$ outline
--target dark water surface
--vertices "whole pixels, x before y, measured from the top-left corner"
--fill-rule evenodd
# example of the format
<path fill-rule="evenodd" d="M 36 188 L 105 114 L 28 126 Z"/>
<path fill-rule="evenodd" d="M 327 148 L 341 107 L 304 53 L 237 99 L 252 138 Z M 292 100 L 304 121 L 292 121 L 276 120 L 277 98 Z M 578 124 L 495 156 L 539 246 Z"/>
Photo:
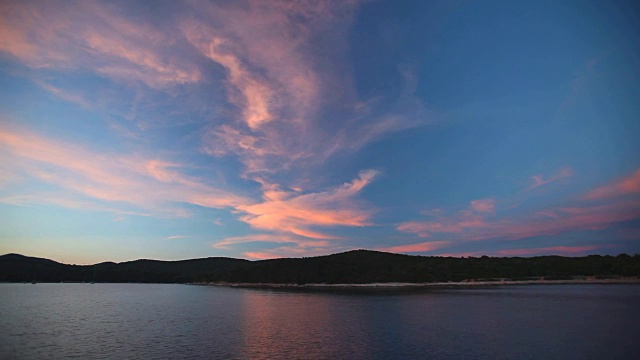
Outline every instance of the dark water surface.
<path fill-rule="evenodd" d="M 84 359 L 121 358 L 156 359 L 166 358 L 259 359 L 603 359 L 637 359 L 640 353 L 640 285 L 540 285 L 423 291 L 410 293 L 362 292 L 294 292 L 180 285 L 126 284 L 0 284 L 0 359 L 80 358 Z"/>

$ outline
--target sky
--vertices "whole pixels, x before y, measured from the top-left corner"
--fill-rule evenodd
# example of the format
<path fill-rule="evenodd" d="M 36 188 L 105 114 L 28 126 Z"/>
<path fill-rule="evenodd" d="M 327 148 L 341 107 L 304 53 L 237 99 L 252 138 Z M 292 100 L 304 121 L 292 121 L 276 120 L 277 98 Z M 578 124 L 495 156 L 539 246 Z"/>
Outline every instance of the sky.
<path fill-rule="evenodd" d="M 532 1 L 357 1 L 281 1 L 275 0 L 191 1 L 0 1 L 0 251 L 80 264 L 148 258 L 170 260 L 219 256 L 252 259 L 318 256 L 360 248 L 416 255 L 470 256 L 607 255 L 640 253 L 640 9 L 633 1 L 548 0 Z"/>

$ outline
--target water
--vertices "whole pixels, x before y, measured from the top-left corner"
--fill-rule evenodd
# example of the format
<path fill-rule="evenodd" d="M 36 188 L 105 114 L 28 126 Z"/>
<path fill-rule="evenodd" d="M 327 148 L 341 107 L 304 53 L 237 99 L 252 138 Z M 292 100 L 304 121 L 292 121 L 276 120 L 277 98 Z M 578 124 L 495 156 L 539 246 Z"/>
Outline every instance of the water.
<path fill-rule="evenodd" d="M 84 359 L 127 358 L 150 359 L 188 358 L 237 359 L 593 359 L 635 359 L 640 350 L 640 285 L 546 285 L 440 290 L 405 293 L 365 292 L 293 292 L 180 285 L 108 284 L 0 284 L 0 359 L 80 358 Z"/>

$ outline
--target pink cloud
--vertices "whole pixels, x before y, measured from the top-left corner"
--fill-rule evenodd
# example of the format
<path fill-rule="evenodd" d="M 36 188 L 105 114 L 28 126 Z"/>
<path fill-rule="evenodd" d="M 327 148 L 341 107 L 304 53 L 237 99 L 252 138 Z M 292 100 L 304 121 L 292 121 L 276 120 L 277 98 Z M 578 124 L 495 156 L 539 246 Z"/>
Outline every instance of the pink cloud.
<path fill-rule="evenodd" d="M 357 201 L 358 194 L 376 178 L 378 172 L 371 170 L 361 172 L 358 177 L 340 186 L 321 192 L 304 193 L 302 189 L 283 190 L 278 185 L 263 181 L 263 200 L 257 202 L 207 183 L 202 179 L 186 176 L 181 172 L 187 165 L 161 159 L 127 155 L 98 153 L 82 146 L 49 139 L 32 133 L 0 130 L 0 149 L 3 158 L 2 171 L 10 175 L 23 176 L 56 186 L 60 189 L 53 194 L 33 193 L 0 198 L 0 202 L 16 205 L 27 205 L 47 203 L 65 207 L 113 212 L 119 215 L 158 216 L 182 217 L 190 215 L 179 204 L 191 204 L 207 207 L 228 209 L 253 228 L 273 232 L 268 234 L 226 238 L 213 245 L 218 248 L 226 248 L 247 242 L 265 242 L 287 244 L 280 247 L 283 252 L 300 254 L 304 251 L 321 252 L 334 247 L 327 241 L 337 238 L 315 228 L 329 228 L 339 226 L 365 226 L 371 224 L 370 220 L 373 210 L 365 207 Z"/>
<path fill-rule="evenodd" d="M 249 259 L 261 260 L 263 259 L 286 258 L 284 257 L 291 258 L 313 256 L 323 256 L 354 249 L 352 247 L 336 246 L 327 247 L 309 248 L 310 247 L 303 248 L 292 246 L 283 246 L 278 248 L 261 251 L 252 251 L 244 252 L 243 255 Z"/>
<path fill-rule="evenodd" d="M 397 253 L 408 253 L 423 252 L 427 252 L 442 248 L 450 245 L 452 243 L 448 241 L 433 241 L 429 242 L 426 242 L 388 247 L 379 248 L 378 250 L 381 251 Z"/>
<path fill-rule="evenodd" d="M 479 200 L 475 200 L 471 201 L 471 208 L 476 211 L 478 212 L 485 213 L 493 213 L 495 210 L 495 199 L 483 199 Z"/>
<path fill-rule="evenodd" d="M 136 108 L 146 106 L 151 94 L 175 91 L 174 85 L 223 85 L 229 104 L 221 104 L 224 120 L 217 114 L 206 117 L 212 121 L 203 129 L 201 151 L 214 156 L 235 156 L 244 166 L 243 177 L 263 185 L 263 199 L 257 202 L 223 189 L 207 180 L 186 175 L 188 165 L 149 156 L 128 157 L 123 154 L 101 154 L 83 147 L 25 133 L 7 133 L 0 141 L 11 156 L 11 176 L 21 173 L 64 190 L 64 202 L 85 201 L 95 209 L 130 207 L 141 213 L 188 216 L 176 203 L 230 209 L 253 228 L 307 239 L 330 240 L 335 237 L 320 229 L 336 226 L 365 226 L 371 224 L 372 211 L 356 201 L 358 193 L 373 180 L 375 172 L 368 171 L 343 186 L 321 191 L 303 191 L 300 185 L 311 181 L 298 170 L 311 171 L 332 156 L 356 151 L 387 134 L 423 124 L 425 110 L 420 100 L 413 95 L 418 77 L 404 68 L 400 72 L 407 85 L 393 105 L 379 97 L 360 99 L 352 83 L 351 69 L 334 64 L 344 56 L 347 33 L 358 1 L 325 2 L 253 1 L 232 2 L 191 1 L 158 26 L 147 16 L 126 16 L 132 9 L 123 4 L 84 2 L 59 4 L 37 3 L 0 4 L 0 51 L 27 66 L 35 74 L 39 68 L 61 76 L 78 69 L 100 75 L 118 83 L 135 84 L 135 98 L 126 110 L 118 110 L 118 115 L 131 123 L 109 121 L 113 130 L 130 139 L 141 139 L 153 120 L 136 121 Z M 42 76 L 33 75 L 33 80 L 50 93 L 86 108 L 112 108 L 110 97 L 75 93 Z M 338 128 L 327 131 L 323 116 L 333 109 L 348 110 Z M 313 47 L 317 38 L 331 39 L 332 47 L 319 49 Z M 289 184 L 282 181 L 285 173 L 294 175 Z"/>
<path fill-rule="evenodd" d="M 352 8 L 353 4 L 345 2 L 335 3 L 330 6 L 318 6 L 316 2 L 292 3 L 277 1 L 247 1 L 227 3 L 193 2 L 193 8 L 204 16 L 197 18 L 184 16 L 180 18 L 179 27 L 187 41 L 205 57 L 225 68 L 227 83 L 227 94 L 230 100 L 240 108 L 242 121 L 249 129 L 235 128 L 245 136 L 260 133 L 269 140 L 266 146 L 282 142 L 284 135 L 277 128 L 264 129 L 265 125 L 273 121 L 286 123 L 289 135 L 291 131 L 304 132 L 322 100 L 321 89 L 332 74 L 319 72 L 318 57 L 314 56 L 309 45 L 311 37 L 323 32 L 336 32 L 333 22 L 348 21 L 348 15 L 340 15 L 341 9 Z"/>
<path fill-rule="evenodd" d="M 186 203 L 217 208 L 230 208 L 250 203 L 248 199 L 208 184 L 199 179 L 185 176 L 176 171 L 181 165 L 157 159 L 145 159 L 138 156 L 130 156 L 98 153 L 81 146 L 48 139 L 31 133 L 0 130 L 0 148 L 3 152 L 3 161 L 7 171 L 14 174 L 26 174 L 32 178 L 55 185 L 66 191 L 49 202 L 73 207 L 81 203 L 86 207 L 97 202 L 111 202 L 110 208 L 125 204 L 148 210 L 160 211 L 168 215 L 183 216 L 185 210 L 173 209 L 167 204 Z M 97 204 L 93 207 L 98 210 L 104 210 L 106 206 Z M 78 196 L 92 200 L 79 200 Z"/>
<path fill-rule="evenodd" d="M 231 100 L 243 108 L 243 118 L 247 125 L 252 129 L 257 129 L 264 123 L 273 119 L 270 108 L 270 104 L 273 92 L 265 80 L 261 80 L 257 75 L 250 73 L 248 69 L 241 64 L 241 60 L 231 50 L 235 44 L 215 36 L 215 31 L 206 29 L 202 26 L 190 25 L 185 31 L 186 38 L 209 59 L 221 65 L 227 70 L 228 74 L 229 82 L 235 90 L 239 91 L 241 95 L 241 100 L 234 96 L 231 90 Z M 225 52 L 225 48 L 230 49 Z"/>
<path fill-rule="evenodd" d="M 420 101 L 400 104 L 397 112 L 374 116 L 366 111 L 354 110 L 354 114 L 347 114 L 339 129 L 329 133 L 323 128 L 319 114 L 321 107 L 346 109 L 365 102 L 358 99 L 350 81 L 350 70 L 336 65 L 331 59 L 341 56 L 342 47 L 323 48 L 320 55 L 312 45 L 314 36 L 334 37 L 336 45 L 346 41 L 346 30 L 357 2 L 344 1 L 339 3 L 317 2 L 248 1 L 225 3 L 194 2 L 193 7 L 204 16 L 200 18 L 181 17 L 179 29 L 191 45 L 203 56 L 224 69 L 227 97 L 238 109 L 238 121 L 210 127 L 203 137 L 203 151 L 214 156 L 238 155 L 245 167 L 245 178 L 268 177 L 275 172 L 293 171 L 298 167 L 310 168 L 339 153 L 355 151 L 386 134 L 416 126 L 421 116 L 414 114 L 410 117 L 403 113 L 422 108 Z"/>
<path fill-rule="evenodd" d="M 331 244 L 327 241 L 323 240 L 311 241 L 309 239 L 298 237 L 293 235 L 275 234 L 250 234 L 252 235 L 243 236 L 229 237 L 217 242 L 212 245 L 214 248 L 227 249 L 231 246 L 243 243 L 247 243 L 262 242 L 278 244 L 292 244 L 300 248 L 319 247 L 326 247 Z"/>
<path fill-rule="evenodd" d="M 278 256 L 278 255 L 265 252 L 244 252 L 243 254 L 246 258 L 254 260 L 260 260 L 275 259 L 282 258 L 282 256 Z"/>
<path fill-rule="evenodd" d="M 596 200 L 640 194 L 640 169 L 637 170 L 631 175 L 615 183 L 594 189 L 585 195 L 585 199 Z"/>
<path fill-rule="evenodd" d="M 396 229 L 403 232 L 413 233 L 420 237 L 429 237 L 435 234 L 449 234 L 449 237 L 465 241 L 475 240 L 496 239 L 518 240 L 531 237 L 556 235 L 568 232 L 588 230 L 603 230 L 616 223 L 635 219 L 640 217 L 640 203 L 634 202 L 630 202 L 601 206 L 586 206 L 579 208 L 550 208 L 542 214 L 536 213 L 530 215 L 512 219 L 507 218 L 495 219 L 474 219 L 463 213 L 459 213 L 453 216 L 440 218 L 435 221 L 416 221 L 399 224 Z"/>
<path fill-rule="evenodd" d="M 0 5 L 0 51 L 33 69 L 55 69 L 60 76 L 75 70 L 92 71 L 117 82 L 140 82 L 155 90 L 164 90 L 174 85 L 224 83 L 227 97 L 234 107 L 224 106 L 232 118 L 214 119 L 202 136 L 202 150 L 215 156 L 236 155 L 245 166 L 247 178 L 269 175 L 276 171 L 291 171 L 297 166 L 311 168 L 338 154 L 355 151 L 386 134 L 418 126 L 424 117 L 424 106 L 412 93 L 418 78 L 405 69 L 400 71 L 407 84 L 395 107 L 381 115 L 373 110 L 379 98 L 360 100 L 351 80 L 351 69 L 336 64 L 344 55 L 348 29 L 359 1 L 328 2 L 324 1 L 303 2 L 246 0 L 233 2 L 192 1 L 163 21 L 163 26 L 156 24 L 150 15 L 130 16 L 136 9 L 123 4 L 84 1 L 57 3 L 6 2 Z M 103 104 L 105 97 L 77 93 L 48 83 L 33 71 L 34 81 L 57 96 L 85 107 L 98 106 L 128 119 L 135 118 L 136 101 L 148 101 L 144 87 L 136 87 L 136 99 L 129 110 L 114 110 L 113 104 Z M 327 132 L 322 125 L 321 112 L 331 108 L 354 109 L 341 123 L 340 130 Z M 112 129 L 126 137 L 139 138 L 139 133 L 112 121 Z M 318 37 L 331 39 L 332 47 L 319 49 L 313 45 Z M 220 70 L 218 77 L 206 78 L 211 68 Z M 149 126 L 140 121 L 136 124 L 141 128 Z"/>
<path fill-rule="evenodd" d="M 251 225 L 253 228 L 293 234 L 304 237 L 316 239 L 332 239 L 336 237 L 310 229 L 314 227 L 353 226 L 361 226 L 370 225 L 369 221 L 372 211 L 358 206 L 353 198 L 376 177 L 377 172 L 370 170 L 361 172 L 358 178 L 337 188 L 324 192 L 301 194 L 294 192 L 287 192 L 270 187 L 265 191 L 264 202 L 255 204 L 237 206 L 238 210 L 244 214 L 240 216 L 241 220 Z"/>
<path fill-rule="evenodd" d="M 315 256 L 326 255 L 343 251 L 352 250 L 353 247 L 343 246 L 331 241 L 322 239 L 311 239 L 293 234 L 271 233 L 273 234 L 255 234 L 226 238 L 214 243 L 212 246 L 217 249 L 229 249 L 245 243 L 263 243 L 278 244 L 274 247 L 266 250 L 242 252 L 244 256 L 249 259 L 267 259 L 287 257 Z"/>
<path fill-rule="evenodd" d="M 623 201 L 617 201 L 606 204 L 576 204 L 575 206 L 555 207 L 539 210 L 513 218 L 503 216 L 498 218 L 494 217 L 495 202 L 479 201 L 472 201 L 469 209 L 462 210 L 452 215 L 446 215 L 440 212 L 434 214 L 435 219 L 427 221 L 410 221 L 399 224 L 395 227 L 398 231 L 415 234 L 419 237 L 427 238 L 437 234 L 441 237 L 446 234 L 449 238 L 464 241 L 495 239 L 517 240 L 531 237 L 556 235 L 569 232 L 603 230 L 614 224 L 640 218 L 640 201 L 629 198 Z M 602 193 L 609 195 L 621 191 L 634 191 L 635 175 L 616 184 L 597 189 L 589 194 L 597 194 L 598 199 Z"/>
<path fill-rule="evenodd" d="M 486 227 L 487 223 L 485 217 L 492 215 L 495 211 L 495 199 L 481 199 L 471 201 L 468 209 L 461 210 L 454 217 L 447 217 L 441 209 L 423 212 L 436 219 L 432 221 L 412 221 L 404 222 L 396 226 L 396 229 L 403 232 L 412 233 L 424 238 L 430 237 L 432 234 L 441 233 L 462 233 L 470 229 L 474 229 Z"/>
<path fill-rule="evenodd" d="M 343 3 L 331 7 L 317 6 L 316 2 L 293 4 L 277 1 L 249 1 L 241 3 L 219 3 L 193 2 L 194 9 L 203 14 L 202 20 L 184 16 L 180 21 L 180 29 L 189 43 L 208 59 L 224 68 L 227 82 L 227 95 L 230 101 L 239 108 L 241 122 L 212 127 L 203 138 L 205 152 L 216 156 L 238 154 L 250 176 L 286 169 L 298 159 L 312 157 L 316 152 L 312 147 L 322 144 L 321 134 L 313 131 L 316 111 L 322 99 L 321 90 L 331 75 L 327 73 L 320 73 L 316 63 L 318 58 L 313 55 L 308 45 L 311 37 L 317 32 L 332 31 L 330 25 L 334 8 L 353 6 Z"/>
<path fill-rule="evenodd" d="M 525 191 L 529 191 L 534 189 L 562 179 L 570 177 L 574 175 L 574 171 L 569 167 L 565 167 L 555 174 L 548 178 L 546 178 L 542 175 L 535 175 L 531 177 L 533 183 L 528 187 L 527 187 Z"/>
<path fill-rule="evenodd" d="M 147 217 L 152 215 L 148 212 L 136 211 L 127 209 L 107 206 L 94 201 L 77 199 L 73 197 L 62 194 L 42 193 L 35 194 L 25 194 L 0 197 L 0 203 L 19 206 L 31 206 L 41 204 L 49 204 L 66 208 L 73 209 L 100 211 L 112 213 L 120 215 L 135 216 L 142 216 Z"/>
<path fill-rule="evenodd" d="M 3 2 L 0 6 L 0 51 L 10 54 L 32 68 L 53 68 L 63 70 L 74 68 L 87 68 L 122 81 L 139 80 L 152 87 L 162 87 L 174 84 L 194 83 L 200 81 L 201 75 L 200 71 L 194 63 L 179 56 L 179 52 L 167 50 L 168 45 L 175 43 L 173 37 L 148 24 L 141 18 L 132 21 L 118 12 L 116 7 L 97 2 L 81 1 L 60 3 Z"/>

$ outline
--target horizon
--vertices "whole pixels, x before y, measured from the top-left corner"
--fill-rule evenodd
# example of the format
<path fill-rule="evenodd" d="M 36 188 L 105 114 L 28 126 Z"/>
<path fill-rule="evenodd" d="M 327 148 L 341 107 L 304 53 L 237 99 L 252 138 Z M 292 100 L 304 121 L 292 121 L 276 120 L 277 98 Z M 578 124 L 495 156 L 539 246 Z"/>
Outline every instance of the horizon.
<path fill-rule="evenodd" d="M 268 260 L 289 259 L 301 259 L 321 257 L 336 255 L 352 252 L 375 252 L 393 255 L 400 255 L 424 257 L 448 257 L 464 259 L 493 258 L 519 258 L 550 257 L 577 258 L 593 256 L 606 257 L 615 257 L 626 256 L 633 257 L 640 256 L 640 253 L 633 254 L 621 253 L 616 255 L 602 254 L 576 255 L 561 255 L 555 254 L 539 255 L 517 256 L 491 256 L 487 255 L 471 256 L 451 256 L 431 255 L 409 254 L 397 253 L 365 249 L 354 249 L 336 253 L 321 255 L 317 255 L 305 257 L 287 257 L 264 259 L 249 259 L 219 256 L 213 256 L 193 258 L 175 259 L 138 258 L 129 260 L 115 261 L 108 260 L 95 263 L 67 263 L 54 259 L 15 253 L 11 253 L 1 254 L 0 257 L 4 256 L 13 255 L 30 258 L 46 260 L 50 260 L 64 265 L 83 266 L 91 266 L 106 263 L 113 263 L 118 264 L 139 261 L 181 262 L 182 261 L 197 260 L 215 258 L 220 258 L 238 260 L 243 260 L 252 262 Z"/>
<path fill-rule="evenodd" d="M 145 258 L 167 261 L 212 257 L 227 257 L 251 260 L 319 256 L 359 249 L 424 256 L 511 257 L 640 254 L 640 82 L 640 14 L 634 1 L 603 2 L 590 0 L 520 2 L 504 1 L 335 1 L 303 2 L 243 0 L 237 1 L 145 2 L 67 1 L 0 2 L 0 150 L 0 253 L 28 254 L 70 264 L 131 261 Z"/>

